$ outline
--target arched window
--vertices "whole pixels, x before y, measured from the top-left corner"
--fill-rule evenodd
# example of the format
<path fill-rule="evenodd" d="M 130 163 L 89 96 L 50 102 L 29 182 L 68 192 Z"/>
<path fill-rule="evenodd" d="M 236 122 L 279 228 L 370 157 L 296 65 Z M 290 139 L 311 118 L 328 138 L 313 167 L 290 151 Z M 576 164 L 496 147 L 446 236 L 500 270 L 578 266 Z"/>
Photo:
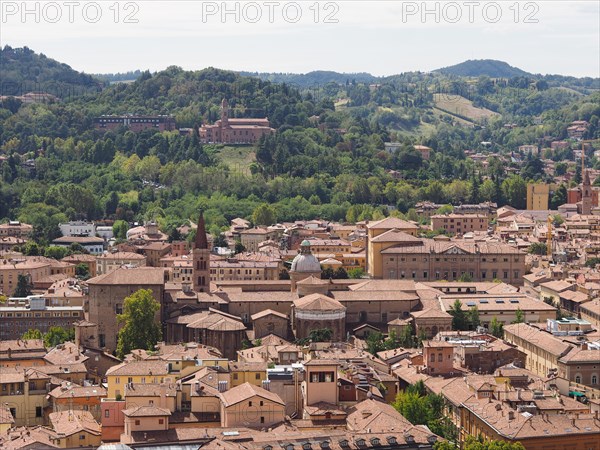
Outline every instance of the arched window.
<path fill-rule="evenodd" d="M 591 384 L 594 385 L 598 384 L 598 376 L 595 374 L 594 373 L 591 377 Z"/>
<path fill-rule="evenodd" d="M 581 383 L 581 375 L 576 375 L 575 378 L 575 382 L 579 384 Z"/>

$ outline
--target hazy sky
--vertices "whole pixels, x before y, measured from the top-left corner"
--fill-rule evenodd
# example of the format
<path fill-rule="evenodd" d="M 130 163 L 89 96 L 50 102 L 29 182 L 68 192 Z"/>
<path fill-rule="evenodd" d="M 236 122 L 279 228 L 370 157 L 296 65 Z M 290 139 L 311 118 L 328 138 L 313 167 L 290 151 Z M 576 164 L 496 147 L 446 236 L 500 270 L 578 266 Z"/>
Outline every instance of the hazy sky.
<path fill-rule="evenodd" d="M 533 73 L 554 73 L 578 76 L 600 76 L 600 0 L 574 1 L 441 1 L 437 2 L 407 1 L 287 1 L 277 0 L 229 2 L 213 1 L 55 1 L 1 1 L 0 44 L 16 47 L 26 46 L 87 73 L 122 72 L 137 69 L 159 70 L 173 64 L 188 69 L 199 69 L 211 66 L 225 69 L 274 72 L 306 72 L 319 69 L 343 72 L 369 72 L 379 76 L 414 70 L 427 71 L 472 59 L 498 59 Z"/>

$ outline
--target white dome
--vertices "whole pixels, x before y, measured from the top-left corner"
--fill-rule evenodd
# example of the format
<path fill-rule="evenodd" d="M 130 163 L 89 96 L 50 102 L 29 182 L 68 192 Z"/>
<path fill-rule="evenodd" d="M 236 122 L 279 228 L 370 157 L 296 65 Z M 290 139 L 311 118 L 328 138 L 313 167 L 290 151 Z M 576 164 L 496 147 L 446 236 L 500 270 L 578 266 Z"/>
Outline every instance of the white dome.
<path fill-rule="evenodd" d="M 299 253 L 293 260 L 291 266 L 291 271 L 295 272 L 306 273 L 321 273 L 321 266 L 319 261 L 313 254 L 309 253 Z"/>

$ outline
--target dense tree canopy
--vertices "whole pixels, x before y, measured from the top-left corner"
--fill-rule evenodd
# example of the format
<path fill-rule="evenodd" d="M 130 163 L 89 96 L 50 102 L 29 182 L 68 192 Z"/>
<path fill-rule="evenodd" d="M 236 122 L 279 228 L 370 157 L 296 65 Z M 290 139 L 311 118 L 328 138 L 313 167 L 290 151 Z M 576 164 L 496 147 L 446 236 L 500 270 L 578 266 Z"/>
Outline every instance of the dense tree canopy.
<path fill-rule="evenodd" d="M 160 310 L 160 305 L 154 298 L 151 290 L 146 290 L 142 289 L 125 298 L 123 306 L 123 314 L 118 314 L 117 319 L 118 323 L 122 326 L 118 333 L 118 339 L 116 352 L 118 357 L 122 358 L 133 350 L 137 349 L 154 350 L 155 345 L 161 338 L 162 333 L 160 325 L 156 319 L 155 315 Z"/>

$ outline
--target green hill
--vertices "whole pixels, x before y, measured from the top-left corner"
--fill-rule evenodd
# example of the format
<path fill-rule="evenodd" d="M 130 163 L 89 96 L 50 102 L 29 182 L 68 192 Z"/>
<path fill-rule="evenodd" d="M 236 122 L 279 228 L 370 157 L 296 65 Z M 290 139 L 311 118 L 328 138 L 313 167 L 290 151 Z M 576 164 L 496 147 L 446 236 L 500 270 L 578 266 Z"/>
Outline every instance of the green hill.
<path fill-rule="evenodd" d="M 102 89 L 104 83 L 94 77 L 77 71 L 65 64 L 37 53 L 27 47 L 19 48 L 14 48 L 6 46 L 0 50 L 0 77 L 2 84 L 0 95 L 18 96 L 30 92 L 43 92 L 51 94 L 62 99 L 69 98 L 75 96 L 97 92 Z"/>
<path fill-rule="evenodd" d="M 305 74 L 285 73 L 270 73 L 248 72 L 238 72 L 243 76 L 249 76 L 277 83 L 283 83 L 290 84 L 301 89 L 324 85 L 328 83 L 334 83 L 342 85 L 353 82 L 360 83 L 371 83 L 376 82 L 378 78 L 368 73 L 342 73 L 331 71 L 313 71 Z"/>
<path fill-rule="evenodd" d="M 488 76 L 494 78 L 510 78 L 524 76 L 531 76 L 533 75 L 520 69 L 512 66 L 505 62 L 496 60 L 484 59 L 486 60 L 469 60 L 456 65 L 442 68 L 435 71 L 448 75 L 471 77 Z"/>

